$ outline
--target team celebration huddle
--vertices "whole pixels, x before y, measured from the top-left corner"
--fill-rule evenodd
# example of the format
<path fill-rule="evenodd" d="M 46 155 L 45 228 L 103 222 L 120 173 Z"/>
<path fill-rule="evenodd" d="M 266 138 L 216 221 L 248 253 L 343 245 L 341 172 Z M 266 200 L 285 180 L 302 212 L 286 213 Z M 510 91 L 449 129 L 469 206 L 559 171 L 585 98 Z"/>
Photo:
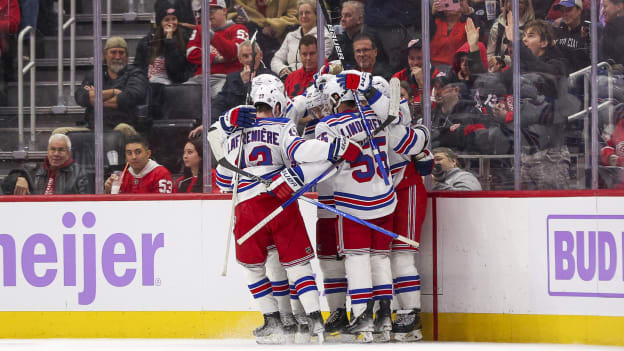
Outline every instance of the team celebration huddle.
<path fill-rule="evenodd" d="M 247 104 L 228 109 L 211 127 L 207 136 L 218 162 L 217 183 L 221 190 L 233 193 L 233 236 L 236 242 L 236 259 L 245 272 L 246 284 L 264 318 L 264 324 L 253 331 L 257 343 L 362 342 L 414 341 L 422 339 L 420 319 L 420 279 L 416 265 L 416 256 L 426 204 L 426 193 L 421 177 L 432 172 L 433 160 L 429 149 L 429 130 L 422 125 L 413 123 L 407 102 L 400 98 L 399 82 L 394 78 L 389 84 L 384 78 L 357 71 L 343 70 L 339 63 L 328 63 L 314 76 L 314 83 L 304 93 L 291 100 L 286 96 L 283 83 L 275 76 L 261 73 L 253 78 Z M 302 200 L 318 206 L 315 251 L 308 235 L 296 200 Z M 310 261 L 316 256 L 323 278 L 323 286 L 317 286 Z M 321 315 L 320 295 L 326 298 L 331 313 L 325 321 Z M 317 190 L 318 200 L 306 197 L 305 192 Z"/>

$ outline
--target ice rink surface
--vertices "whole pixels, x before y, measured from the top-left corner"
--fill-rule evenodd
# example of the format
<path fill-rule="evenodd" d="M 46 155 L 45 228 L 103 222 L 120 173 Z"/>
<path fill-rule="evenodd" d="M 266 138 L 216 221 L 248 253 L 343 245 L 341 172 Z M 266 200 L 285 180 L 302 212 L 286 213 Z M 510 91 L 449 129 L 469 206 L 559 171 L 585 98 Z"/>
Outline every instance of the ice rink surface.
<path fill-rule="evenodd" d="M 599 346 L 587 345 L 532 344 L 482 343 L 450 342 L 433 342 L 374 344 L 335 344 L 313 345 L 257 345 L 253 339 L 227 339 L 223 340 L 191 339 L 35 339 L 27 340 L 5 339 L 0 341 L 0 350 L 10 350 L 25 351 L 38 350 L 54 351 L 59 350 L 68 351 L 113 350 L 117 351 L 134 350 L 147 350 L 154 351 L 169 350 L 173 351 L 198 350 L 269 350 L 274 351 L 278 349 L 287 350 L 293 348 L 300 350 L 319 350 L 326 349 L 346 351 L 367 349 L 378 351 L 390 350 L 397 351 L 403 350 L 422 351 L 471 350 L 488 351 L 492 350 L 547 351 L 606 350 L 624 350 L 624 347 Z"/>

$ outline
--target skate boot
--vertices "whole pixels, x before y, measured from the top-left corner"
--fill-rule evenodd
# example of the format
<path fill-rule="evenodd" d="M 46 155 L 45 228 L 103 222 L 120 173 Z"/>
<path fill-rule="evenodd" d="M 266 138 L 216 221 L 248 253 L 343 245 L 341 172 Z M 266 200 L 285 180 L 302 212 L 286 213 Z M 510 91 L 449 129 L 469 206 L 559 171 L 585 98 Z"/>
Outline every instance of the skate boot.
<path fill-rule="evenodd" d="M 390 340 L 392 327 L 391 304 L 391 300 L 387 299 L 379 300 L 379 310 L 376 312 L 374 322 L 374 332 L 373 336 L 375 342 L 389 342 Z"/>
<path fill-rule="evenodd" d="M 286 341 L 286 343 L 295 343 L 296 333 L 298 329 L 298 323 L 293 314 L 287 313 L 289 314 L 280 314 L 282 323 L 283 324 Z"/>
<path fill-rule="evenodd" d="M 295 336 L 295 344 L 306 344 L 310 343 L 311 337 L 307 318 L 305 315 L 295 314 L 295 318 L 297 322 L 297 330 Z"/>
<path fill-rule="evenodd" d="M 330 314 L 325 324 L 325 338 L 326 342 L 332 341 L 332 342 L 336 341 L 337 342 L 341 341 L 341 336 L 344 332 L 344 330 L 349 324 L 349 320 L 345 308 L 338 308 Z"/>
<path fill-rule="evenodd" d="M 275 313 L 267 314 L 263 315 L 264 319 L 264 324 L 253 331 L 253 334 L 256 338 L 256 342 L 259 344 L 281 344 L 285 342 L 286 338 L 283 325 L 281 321 L 279 312 L 273 312 Z"/>
<path fill-rule="evenodd" d="M 422 340 L 422 329 L 420 317 L 420 309 L 414 309 L 412 310 L 401 310 L 397 312 L 396 318 L 392 325 L 393 340 L 401 342 L 408 342 Z"/>
<path fill-rule="evenodd" d="M 351 323 L 345 328 L 345 333 L 350 334 L 352 338 L 349 341 L 357 343 L 371 343 L 373 340 L 373 336 L 372 334 L 374 330 L 373 315 L 373 309 L 374 303 L 371 299 L 367 304 L 366 310 L 360 315 L 356 318 L 352 317 Z"/>
<path fill-rule="evenodd" d="M 316 311 L 307 315 L 308 325 L 310 333 L 314 338 L 315 336 L 317 344 L 322 344 L 324 341 L 324 323 L 323 318 L 320 311 Z"/>

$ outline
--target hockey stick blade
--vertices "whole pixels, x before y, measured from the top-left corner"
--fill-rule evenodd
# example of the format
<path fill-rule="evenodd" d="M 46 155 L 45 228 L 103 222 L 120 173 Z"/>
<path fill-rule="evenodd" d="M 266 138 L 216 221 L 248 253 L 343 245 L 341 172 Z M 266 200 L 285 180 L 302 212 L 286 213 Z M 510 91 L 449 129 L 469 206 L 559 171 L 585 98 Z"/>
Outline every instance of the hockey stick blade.
<path fill-rule="evenodd" d="M 322 174 L 304 186 L 298 191 L 288 200 L 279 207 L 277 208 L 236 241 L 238 245 L 241 245 L 259 230 L 282 212 L 284 208 L 290 205 L 306 192 L 318 183 L 322 179 L 336 168 L 340 166 L 345 159 L 340 159 L 327 168 Z M 372 132 L 372 136 L 376 135 L 393 122 L 397 118 L 393 116 L 389 116 L 385 121 Z"/>
<path fill-rule="evenodd" d="M 398 118 L 400 110 L 400 102 L 401 98 L 400 93 L 400 80 L 394 76 L 389 82 L 390 88 L 390 95 L 388 115 Z"/>

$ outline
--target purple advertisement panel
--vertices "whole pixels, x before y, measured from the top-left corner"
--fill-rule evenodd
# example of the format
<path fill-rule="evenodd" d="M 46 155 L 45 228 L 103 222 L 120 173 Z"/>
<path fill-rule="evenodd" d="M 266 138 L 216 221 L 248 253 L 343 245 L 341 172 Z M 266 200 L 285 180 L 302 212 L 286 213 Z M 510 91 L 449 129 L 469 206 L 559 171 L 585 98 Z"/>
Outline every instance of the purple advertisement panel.
<path fill-rule="evenodd" d="M 573 296 L 607 298 L 624 298 L 624 215 L 548 215 L 547 220 L 547 245 L 548 293 L 552 296 Z"/>

